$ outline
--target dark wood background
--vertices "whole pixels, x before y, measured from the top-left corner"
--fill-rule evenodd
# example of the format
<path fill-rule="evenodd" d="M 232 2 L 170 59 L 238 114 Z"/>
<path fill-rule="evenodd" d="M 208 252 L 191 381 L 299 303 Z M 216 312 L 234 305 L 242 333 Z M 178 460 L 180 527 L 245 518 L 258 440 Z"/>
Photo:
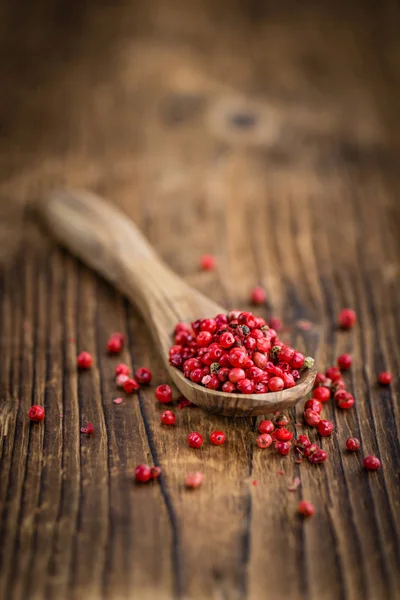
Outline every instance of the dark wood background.
<path fill-rule="evenodd" d="M 399 208 L 400 84 L 399 10 L 396 2 L 289 2 L 233 1 L 75 2 L 42 0 L 37 2 L 0 3 L 0 208 L 1 212 L 0 383 L 1 470 L 0 489 L 0 597 L 7 599 L 172 599 L 366 599 L 399 598 L 399 376 L 400 348 Z M 85 186 L 121 206 L 144 231 L 166 262 L 188 281 L 227 307 L 247 307 L 249 288 L 261 282 L 268 291 L 268 305 L 260 314 L 281 316 L 290 326 L 302 318 L 315 324 L 307 334 L 293 327 L 293 342 L 316 354 L 320 368 L 328 366 L 340 352 L 351 351 L 355 364 L 347 380 L 356 397 L 356 409 L 341 414 L 329 406 L 324 413 L 335 422 L 337 433 L 322 444 L 331 456 L 325 466 L 299 465 L 254 447 L 257 421 L 220 419 L 196 409 L 179 410 L 176 429 L 161 428 L 153 387 L 115 407 L 112 374 L 115 361 L 103 352 L 108 333 L 121 329 L 129 339 L 122 358 L 134 366 L 151 366 L 156 384 L 165 382 L 165 372 L 141 317 L 118 293 L 55 244 L 24 209 L 54 185 Z M 210 431 L 222 427 L 229 438 L 225 447 L 191 451 L 184 441 L 189 430 Z M 135 465 L 143 461 L 162 465 L 164 475 L 160 483 L 139 488 L 131 482 Z M 356 308 L 360 325 L 346 335 L 335 330 L 335 315 L 343 305 Z M 196 468 L 205 472 L 204 487 L 190 494 L 181 486 L 185 473 Z M 76 353 L 83 348 L 95 354 L 95 366 L 89 373 L 76 374 Z M 46 406 L 45 425 L 32 427 L 25 414 L 32 402 Z M 304 524 L 295 515 L 300 497 L 313 501 L 317 516 Z M 374 452 L 383 460 L 381 472 L 369 475 L 361 468 L 362 456 Z M 214 253 L 219 263 L 215 273 L 199 273 L 198 258 L 204 252 Z M 384 390 L 375 385 L 378 370 L 391 369 L 395 383 Z M 361 438 L 362 451 L 350 456 L 343 446 L 350 433 Z M 90 438 L 80 434 L 79 427 L 92 419 L 97 433 Z M 296 474 L 303 483 L 296 493 L 286 490 Z"/>

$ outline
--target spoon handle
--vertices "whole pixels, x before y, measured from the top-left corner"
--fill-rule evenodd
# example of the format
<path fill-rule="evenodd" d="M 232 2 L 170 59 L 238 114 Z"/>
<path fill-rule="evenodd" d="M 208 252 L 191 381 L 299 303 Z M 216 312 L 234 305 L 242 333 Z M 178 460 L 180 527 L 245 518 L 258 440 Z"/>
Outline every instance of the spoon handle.
<path fill-rule="evenodd" d="M 129 218 L 112 205 L 95 195 L 85 191 L 59 190 L 51 193 L 39 206 L 39 211 L 49 229 L 62 245 L 112 283 L 133 302 L 145 316 L 150 316 L 155 307 L 174 306 L 173 310 L 166 310 L 164 316 L 167 320 L 166 326 L 172 326 L 178 320 L 184 317 L 184 304 L 178 300 L 187 297 L 196 292 L 189 287 L 185 282 L 171 271 L 159 258 L 147 240 Z"/>

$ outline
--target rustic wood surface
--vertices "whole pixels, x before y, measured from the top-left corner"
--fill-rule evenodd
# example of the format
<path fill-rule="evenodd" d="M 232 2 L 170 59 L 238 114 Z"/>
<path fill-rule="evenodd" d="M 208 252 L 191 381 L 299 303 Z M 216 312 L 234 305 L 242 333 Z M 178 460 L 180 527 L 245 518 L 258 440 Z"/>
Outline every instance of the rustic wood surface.
<path fill-rule="evenodd" d="M 0 336 L 1 466 L 0 491 L 0 597 L 7 599 L 219 599 L 315 600 L 399 598 L 399 382 L 400 340 L 399 213 L 400 84 L 399 14 L 396 2 L 230 2 L 159 0 L 150 3 L 42 2 L 0 4 L 0 203 L 1 219 Z M 175 429 L 161 428 L 153 386 L 119 406 L 114 405 L 113 360 L 103 350 L 110 331 L 122 330 L 129 340 L 122 358 L 134 366 L 151 366 L 156 384 L 166 381 L 165 370 L 140 316 L 113 288 L 55 244 L 24 209 L 53 186 L 81 186 L 110 198 L 137 223 L 166 262 L 190 283 L 225 307 L 246 307 L 250 288 L 260 282 L 268 289 L 268 303 L 261 315 L 280 315 L 290 327 L 293 342 L 315 354 L 320 367 L 327 367 L 341 351 L 351 351 L 355 364 L 347 379 L 356 397 L 356 408 L 343 414 L 328 406 L 324 413 L 335 422 L 337 434 L 322 443 L 330 456 L 325 466 L 300 465 L 254 447 L 257 419 L 230 420 L 189 408 L 179 411 Z M 224 447 L 190 451 L 184 440 L 189 430 L 205 433 L 224 428 L 228 439 Z M 161 464 L 164 474 L 159 484 L 137 487 L 131 481 L 138 462 Z M 350 334 L 336 331 L 335 316 L 343 305 L 356 308 L 360 323 Z M 190 494 L 182 488 L 184 474 L 197 468 L 206 474 L 203 487 Z M 296 508 L 300 497 L 314 502 L 317 513 L 308 523 L 297 519 Z M 25 414 L 32 403 L 44 404 L 47 418 L 42 426 L 30 425 Z M 76 353 L 83 348 L 94 353 L 94 369 L 77 374 Z M 382 458 L 382 471 L 368 474 L 361 468 L 362 457 L 371 452 Z M 199 273 L 198 257 L 206 251 L 218 257 L 217 271 Z M 393 386 L 383 389 L 376 386 L 376 372 L 385 368 L 394 374 Z M 352 456 L 343 449 L 349 434 L 360 436 L 363 450 Z M 92 420 L 97 432 L 91 437 L 80 434 L 80 425 Z M 310 332 L 295 326 L 300 318 L 314 323 Z M 298 492 L 287 491 L 295 475 L 302 479 Z"/>

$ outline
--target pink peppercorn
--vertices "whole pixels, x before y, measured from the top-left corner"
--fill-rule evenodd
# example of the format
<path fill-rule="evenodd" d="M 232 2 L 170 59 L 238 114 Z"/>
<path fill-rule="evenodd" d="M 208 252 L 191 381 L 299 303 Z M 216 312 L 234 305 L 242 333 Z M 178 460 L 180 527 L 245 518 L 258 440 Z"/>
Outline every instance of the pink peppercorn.
<path fill-rule="evenodd" d="M 291 446 L 290 442 L 283 441 L 279 441 L 275 443 L 275 448 L 278 452 L 280 454 L 284 456 L 288 454 L 289 454 Z"/>
<path fill-rule="evenodd" d="M 303 449 L 311 445 L 309 440 L 307 436 L 303 434 L 301 434 L 297 439 L 295 443 L 298 448 Z"/>
<path fill-rule="evenodd" d="M 45 412 L 44 408 L 38 405 L 32 405 L 27 414 L 30 420 L 34 422 L 40 422 L 44 420 L 45 416 Z"/>
<path fill-rule="evenodd" d="M 370 455 L 365 458 L 363 462 L 364 468 L 371 471 L 375 471 L 379 469 L 381 467 L 381 463 L 379 459 L 375 456 L 374 455 Z"/>
<path fill-rule="evenodd" d="M 128 382 L 129 376 L 124 374 L 119 374 L 121 375 L 117 375 L 115 381 L 117 387 L 122 388 L 123 388 L 124 385 L 127 380 Z"/>
<path fill-rule="evenodd" d="M 220 445 L 224 444 L 226 437 L 223 431 L 215 431 L 211 433 L 210 438 L 210 442 L 214 445 Z"/>
<path fill-rule="evenodd" d="M 324 386 L 319 386 L 313 390 L 313 398 L 321 402 L 325 402 L 329 401 L 331 394 L 331 393 L 330 389 Z"/>
<path fill-rule="evenodd" d="M 272 445 L 273 439 L 270 434 L 266 433 L 264 433 L 259 436 L 258 436 L 256 440 L 256 444 L 259 448 L 264 449 L 265 449 Z"/>
<path fill-rule="evenodd" d="M 323 437 L 325 437 L 330 436 L 334 428 L 334 427 L 333 423 L 327 420 L 321 419 L 323 420 L 320 420 L 317 426 L 317 430 L 319 434 Z"/>
<path fill-rule="evenodd" d="M 185 480 L 185 484 L 187 488 L 189 488 L 194 489 L 198 487 L 202 484 L 204 477 L 202 473 L 200 472 L 193 472 L 195 473 L 190 473 L 186 476 Z"/>
<path fill-rule="evenodd" d="M 338 322 L 339 326 L 343 329 L 349 329 L 353 327 L 357 320 L 357 318 L 356 314 L 354 310 L 347 308 L 345 308 L 340 311 L 338 318 Z"/>
<path fill-rule="evenodd" d="M 272 392 L 276 392 L 281 391 L 284 387 L 284 382 L 282 378 L 278 377 L 273 377 L 269 380 L 268 384 L 269 390 Z"/>
<path fill-rule="evenodd" d="M 225 382 L 222 386 L 222 391 L 226 393 L 231 393 L 235 392 L 236 388 L 235 384 L 232 383 L 228 381 L 229 382 Z"/>
<path fill-rule="evenodd" d="M 89 352 L 83 351 L 78 355 L 77 360 L 77 366 L 81 369 L 89 369 L 92 365 L 93 360 L 92 356 Z"/>
<path fill-rule="evenodd" d="M 135 374 L 135 378 L 140 384 L 144 384 L 145 385 L 150 383 L 152 378 L 152 374 L 150 370 L 148 368 L 142 367 L 137 370 Z"/>
<path fill-rule="evenodd" d="M 223 333 L 222 333 L 219 339 L 219 342 L 222 347 L 226 349 L 230 348 L 235 342 L 235 338 L 233 334 L 231 332 L 227 331 Z"/>
<path fill-rule="evenodd" d="M 130 394 L 139 389 L 139 386 L 137 382 L 132 378 L 128 378 L 123 384 L 123 388 L 126 393 Z"/>
<path fill-rule="evenodd" d="M 378 376 L 378 380 L 381 385 L 389 385 L 392 381 L 392 375 L 388 372 L 380 372 Z"/>
<path fill-rule="evenodd" d="M 128 375 L 128 377 L 130 373 L 130 369 L 128 365 L 121 363 L 117 365 L 116 364 L 115 371 L 116 376 L 121 375 Z"/>
<path fill-rule="evenodd" d="M 348 392 L 344 390 L 339 390 L 334 394 L 335 401 L 338 407 L 342 409 L 347 409 L 351 408 L 354 404 L 354 397 Z"/>
<path fill-rule="evenodd" d="M 188 435 L 187 439 L 188 445 L 193 448 L 197 449 L 201 447 L 203 443 L 203 438 L 200 433 L 196 432 L 192 432 Z"/>
<path fill-rule="evenodd" d="M 152 472 L 151 474 L 151 469 L 148 465 L 142 464 L 136 467 L 135 473 L 135 477 L 136 481 L 141 483 L 148 482 L 151 478 Z"/>
<path fill-rule="evenodd" d="M 279 441 L 285 441 L 285 442 L 289 441 L 293 438 L 293 434 L 284 427 L 282 427 L 276 430 L 275 439 Z"/>
<path fill-rule="evenodd" d="M 341 370 L 345 370 L 349 369 L 352 365 L 352 358 L 350 354 L 343 354 L 338 357 L 337 361 L 338 365 Z"/>
<path fill-rule="evenodd" d="M 324 451 L 320 449 L 318 449 L 318 450 L 309 455 L 308 459 L 311 463 L 315 464 L 319 464 L 326 461 L 328 454 Z"/>
<path fill-rule="evenodd" d="M 162 384 L 156 388 L 155 393 L 156 399 L 161 403 L 170 403 L 172 400 L 172 391 L 169 385 L 165 384 Z"/>
<path fill-rule="evenodd" d="M 166 425 L 170 426 L 175 424 L 176 420 L 176 416 L 173 411 L 169 410 L 165 410 L 161 415 L 161 422 Z"/>
<path fill-rule="evenodd" d="M 268 433 L 268 434 L 274 431 L 275 427 L 272 421 L 268 420 L 263 420 L 259 423 L 258 430 L 259 432 L 263 434 Z"/>
<path fill-rule="evenodd" d="M 254 393 L 255 389 L 255 382 L 246 378 L 239 381 L 238 381 L 237 385 L 237 389 L 240 393 L 245 394 L 250 394 Z"/>
<path fill-rule="evenodd" d="M 161 468 L 158 466 L 154 466 L 156 467 L 151 467 L 151 479 L 156 479 L 160 476 L 161 472 Z"/>
<path fill-rule="evenodd" d="M 327 368 L 325 375 L 333 382 L 341 379 L 341 373 L 339 368 L 334 366 Z"/>
<path fill-rule="evenodd" d="M 216 264 L 215 258 L 211 255 L 207 254 L 201 256 L 200 261 L 200 266 L 202 270 L 209 271 L 214 269 Z"/>
<path fill-rule="evenodd" d="M 307 424 L 312 427 L 316 427 L 320 421 L 320 415 L 316 412 L 310 409 L 306 409 L 304 412 L 304 419 Z"/>
<path fill-rule="evenodd" d="M 302 368 L 304 364 L 305 358 L 303 354 L 299 352 L 295 352 L 293 358 L 291 362 L 291 367 L 294 369 L 298 369 Z"/>
<path fill-rule="evenodd" d="M 317 414 L 321 414 L 322 410 L 322 403 L 318 400 L 316 398 L 312 398 L 307 401 L 304 406 L 305 410 L 309 409 L 317 413 Z"/>
<path fill-rule="evenodd" d="M 360 447 L 360 441 L 358 438 L 352 437 L 354 438 L 348 438 L 346 441 L 346 446 L 347 450 L 352 451 L 357 451 Z"/>
<path fill-rule="evenodd" d="M 251 302 L 256 305 L 260 305 L 265 303 L 267 296 L 265 291 L 264 288 L 260 287 L 255 287 L 251 292 Z"/>
<path fill-rule="evenodd" d="M 114 334 L 108 339 L 107 344 L 107 349 L 110 354 L 117 354 L 121 352 L 123 348 L 124 341 L 124 337 L 120 334 Z"/>
<path fill-rule="evenodd" d="M 304 500 L 299 503 L 298 507 L 298 511 L 302 516 L 306 517 L 310 517 L 314 515 L 315 513 L 315 509 L 314 505 L 310 502 L 304 501 Z"/>

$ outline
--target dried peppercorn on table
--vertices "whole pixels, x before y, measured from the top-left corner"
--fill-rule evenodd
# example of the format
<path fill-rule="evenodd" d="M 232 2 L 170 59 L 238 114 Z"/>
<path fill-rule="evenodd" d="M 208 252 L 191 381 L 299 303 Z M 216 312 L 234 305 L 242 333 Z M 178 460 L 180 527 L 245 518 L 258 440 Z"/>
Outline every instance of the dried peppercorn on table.
<path fill-rule="evenodd" d="M 338 3 L 289 3 L 278 10 L 273 3 L 195 2 L 189 9 L 186 2 L 158 0 L 147 7 L 119 6 L 93 2 L 67 7 L 46 1 L 22 17 L 17 4 L 3 4 L 0 31 L 2 46 L 0 117 L 0 208 L 1 212 L 0 379 L 1 474 L 0 479 L 0 597 L 9 599 L 100 598 L 280 599 L 395 598 L 399 583 L 398 389 L 399 339 L 398 155 L 400 136 L 398 121 L 398 13 L 387 3 L 373 8 L 360 1 L 339 8 Z M 356 406 L 340 413 L 332 402 L 324 405 L 324 418 L 333 420 L 337 432 L 319 442 L 330 456 L 323 465 L 302 464 L 255 446 L 258 419 L 225 420 L 193 408 L 175 409 L 177 421 L 173 428 L 160 425 L 161 406 L 154 399 L 155 386 L 166 381 L 164 368 L 139 315 L 115 290 L 60 248 L 27 217 L 21 240 L 18 207 L 35 199 L 57 184 L 88 188 L 113 200 L 138 224 L 168 264 L 192 284 L 228 308 L 247 308 L 251 288 L 262 284 L 268 292 L 267 307 L 256 311 L 262 316 L 278 316 L 291 327 L 295 346 L 315 356 L 321 369 L 331 365 L 339 354 L 350 353 L 354 361 L 346 378 Z M 151 367 L 153 384 L 116 406 L 113 368 L 121 359 L 134 367 Z M 160 482 L 137 486 L 131 481 L 138 463 L 160 464 L 164 472 Z M 348 333 L 335 330 L 336 313 L 346 305 L 357 310 L 358 324 Z M 122 356 L 110 359 L 104 348 L 112 331 L 122 331 L 128 338 Z M 201 487 L 188 492 L 182 486 L 187 472 L 199 470 L 205 475 Z M 47 413 L 43 424 L 30 424 L 26 414 L 31 404 L 43 404 Z M 83 349 L 94 355 L 93 368 L 78 374 L 76 356 Z M 362 469 L 362 458 L 368 454 L 378 455 L 383 466 L 376 474 Z M 302 521 L 296 513 L 300 499 L 314 503 L 315 515 Z M 187 447 L 188 431 L 200 431 L 206 440 L 199 451 Z M 202 254 L 215 256 L 216 269 L 202 272 L 198 266 Z M 214 446 L 207 440 L 214 429 L 226 433 L 225 445 Z M 386 370 L 394 375 L 391 386 L 378 387 L 377 374 Z M 346 451 L 348 437 L 361 439 L 360 451 Z M 89 420 L 94 423 L 94 435 L 79 433 Z M 302 415 L 302 404 L 290 413 L 293 425 Z M 305 330 L 298 320 L 311 321 L 312 329 Z"/>

